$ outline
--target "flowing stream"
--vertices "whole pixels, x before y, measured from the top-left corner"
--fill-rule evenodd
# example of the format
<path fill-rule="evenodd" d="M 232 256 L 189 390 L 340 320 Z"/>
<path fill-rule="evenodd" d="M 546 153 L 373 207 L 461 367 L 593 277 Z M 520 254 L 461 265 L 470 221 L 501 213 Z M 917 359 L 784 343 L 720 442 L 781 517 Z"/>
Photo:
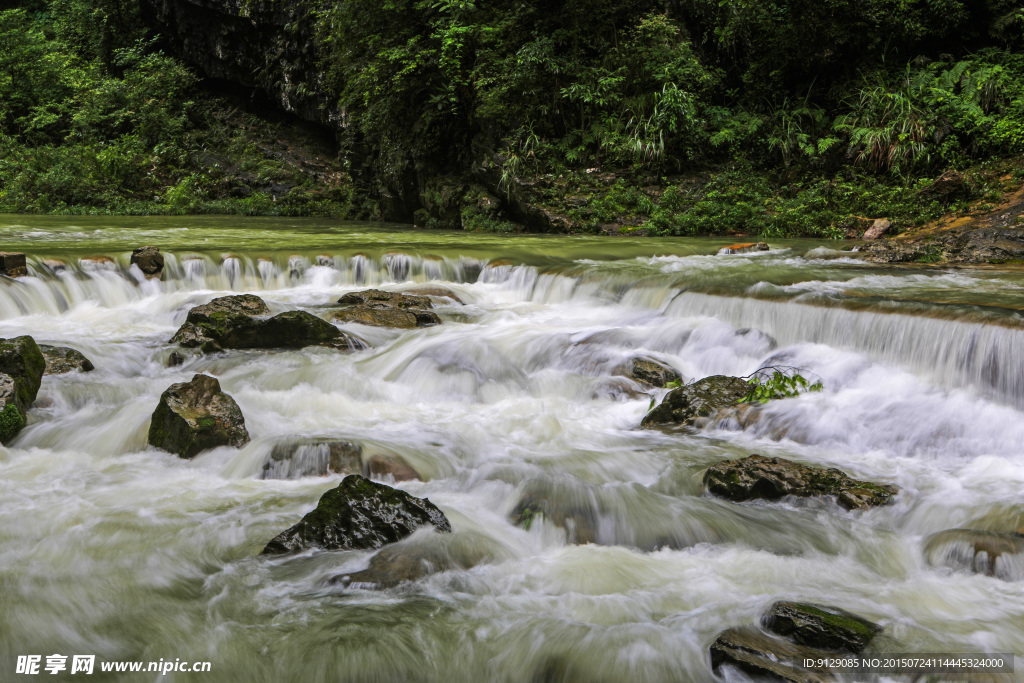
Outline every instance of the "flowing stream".
<path fill-rule="evenodd" d="M 210 674 L 96 674 L 84 680 L 167 681 L 710 681 L 709 645 L 724 628 L 754 623 L 775 599 L 798 599 L 844 607 L 886 627 L 873 647 L 880 652 L 1024 652 L 1024 582 L 930 566 L 922 549 L 925 536 L 954 526 L 1010 531 L 1024 527 L 1024 274 L 1019 270 L 873 267 L 815 242 L 780 241 L 767 253 L 716 255 L 722 239 L 643 240 L 431 233 L 386 226 L 289 219 L 0 217 L 1 248 L 28 253 L 30 277 L 0 281 L 0 338 L 21 335 L 82 350 L 96 371 L 45 377 L 25 430 L 0 453 L 0 680 L 12 680 L 17 655 L 94 654 L 98 661 L 207 660 Z M 453 523 L 450 537 L 419 530 L 408 543 L 442 546 L 459 567 L 384 591 L 328 584 L 334 574 L 365 568 L 373 552 L 312 552 L 282 559 L 258 556 L 268 540 L 300 519 L 341 476 L 307 476 L 301 462 L 264 476 L 274 445 L 301 437 L 330 437 L 362 443 L 365 453 L 399 454 L 424 477 L 395 486 L 436 503 Z M 168 367 L 171 337 L 190 307 L 230 293 L 255 292 L 274 310 L 322 312 L 346 292 L 372 287 L 397 290 L 424 283 L 446 285 L 465 302 L 435 306 L 443 325 L 407 331 L 344 325 L 371 345 L 351 354 L 331 350 L 229 351 Z M 747 431 L 720 427 L 693 434 L 638 429 L 650 403 L 666 391 L 641 389 L 619 374 L 636 355 L 661 360 L 690 380 L 714 374 L 746 375 L 769 363 L 785 363 L 822 377 L 824 391 L 768 404 L 763 419 Z M 701 476 L 710 464 L 754 453 L 779 456 L 902 488 L 893 506 L 849 513 L 830 501 L 730 502 L 703 494 Z M 163 390 L 200 372 L 215 375 L 240 406 L 253 441 L 242 449 L 218 448 L 187 461 L 146 446 L 150 416 Z M 520 499 L 540 495 L 588 519 L 590 544 L 571 543 L 573 532 L 541 517 L 524 529 L 509 519 Z M 167 258 L 163 281 L 148 281 L 128 263 L 131 247 L 158 244 Z"/>

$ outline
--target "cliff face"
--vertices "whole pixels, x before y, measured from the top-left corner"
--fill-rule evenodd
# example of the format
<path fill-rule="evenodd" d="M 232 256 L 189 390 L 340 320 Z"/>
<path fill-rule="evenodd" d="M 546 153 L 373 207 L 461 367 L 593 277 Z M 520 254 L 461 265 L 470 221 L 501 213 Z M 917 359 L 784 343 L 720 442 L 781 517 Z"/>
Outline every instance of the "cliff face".
<path fill-rule="evenodd" d="M 345 119 L 330 94 L 325 91 L 317 68 L 317 57 L 307 11 L 301 3 L 287 4 L 264 0 L 142 0 L 143 17 L 164 40 L 165 48 L 209 77 L 223 80 L 263 92 L 283 109 L 305 120 L 341 130 Z"/>

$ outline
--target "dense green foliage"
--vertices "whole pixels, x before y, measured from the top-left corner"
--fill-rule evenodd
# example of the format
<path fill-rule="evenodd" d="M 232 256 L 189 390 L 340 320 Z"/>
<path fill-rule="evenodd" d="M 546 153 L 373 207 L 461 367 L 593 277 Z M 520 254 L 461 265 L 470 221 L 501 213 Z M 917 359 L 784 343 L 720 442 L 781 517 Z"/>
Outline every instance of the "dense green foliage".
<path fill-rule="evenodd" d="M 982 170 L 997 159 L 1024 154 L 1024 2 L 1020 0 L 562 0 L 555 2 L 492 0 L 305 0 L 288 30 L 306 32 L 318 65 L 316 80 L 294 86 L 334 97 L 348 125 L 337 130 L 342 151 L 388 188 L 421 185 L 421 202 L 435 214 L 456 204 L 456 219 L 469 229 L 514 230 L 506 212 L 490 210 L 477 169 L 496 168 L 498 195 L 531 178 L 531 200 L 586 231 L 608 224 L 659 234 L 755 233 L 842 236 L 856 216 L 889 216 L 901 227 L 939 215 L 967 199 L 932 196 L 922 190 L 946 168 Z M 352 210 L 352 194 L 340 181 L 327 188 L 265 152 L 277 129 L 206 95 L 190 69 L 156 49 L 154 32 L 142 24 L 138 5 L 122 0 L 35 0 L 44 3 L 0 14 L 0 209 L 23 211 L 89 211 L 345 213 Z M 464 184 L 424 190 L 424 177 L 453 177 Z M 372 217 L 376 211 L 362 202 L 357 212 Z M 978 182 L 974 196 L 994 191 Z"/>
<path fill-rule="evenodd" d="M 197 88 L 197 77 L 180 62 L 154 49 L 137 20 L 119 6 L 55 0 L 49 14 L 15 9 L 0 12 L 0 210 L 22 212 L 90 213 L 94 212 L 147 213 L 233 212 L 238 213 L 336 213 L 344 193 L 316 187 L 267 149 L 278 132 L 275 126 L 236 111 L 225 101 L 213 98 Z M 109 35 L 117 31 L 120 43 Z"/>
<path fill-rule="evenodd" d="M 750 391 L 740 400 L 741 403 L 748 402 L 757 402 L 763 404 L 771 400 L 794 397 L 806 392 L 818 392 L 823 390 L 822 380 L 810 381 L 801 374 L 797 369 L 785 367 L 781 368 L 762 368 L 749 378 Z"/>

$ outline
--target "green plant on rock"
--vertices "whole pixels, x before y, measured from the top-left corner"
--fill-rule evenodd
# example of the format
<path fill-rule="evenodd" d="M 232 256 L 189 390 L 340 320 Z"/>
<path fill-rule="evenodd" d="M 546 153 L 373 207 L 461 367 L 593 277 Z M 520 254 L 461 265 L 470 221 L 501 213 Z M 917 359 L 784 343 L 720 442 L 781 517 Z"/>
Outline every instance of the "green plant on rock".
<path fill-rule="evenodd" d="M 771 400 L 795 397 L 805 392 L 820 392 L 823 388 L 823 383 L 820 378 L 812 382 L 805 377 L 795 368 L 780 366 L 770 366 L 759 370 L 747 377 L 750 388 L 747 394 L 741 399 L 739 403 L 766 403 Z"/>
<path fill-rule="evenodd" d="M 14 404 L 8 404 L 0 413 L 0 442 L 6 443 L 19 433 L 26 423 L 21 413 Z"/>

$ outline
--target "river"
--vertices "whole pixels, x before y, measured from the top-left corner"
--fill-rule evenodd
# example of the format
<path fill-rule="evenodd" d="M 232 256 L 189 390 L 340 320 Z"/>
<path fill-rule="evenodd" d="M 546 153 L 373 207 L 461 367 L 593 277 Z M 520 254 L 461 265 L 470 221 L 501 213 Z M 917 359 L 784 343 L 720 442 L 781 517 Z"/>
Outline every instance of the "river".
<path fill-rule="evenodd" d="M 873 266 L 814 241 L 777 241 L 768 252 L 716 256 L 721 239 L 629 239 L 461 234 L 305 219 L 0 217 L 0 247 L 29 254 L 30 277 L 0 281 L 0 338 L 21 335 L 78 348 L 95 363 L 96 371 L 45 377 L 26 429 L 0 453 L 0 680 L 11 680 L 18 655 L 96 655 L 97 661 L 209 660 L 211 673 L 97 674 L 84 680 L 167 681 L 710 681 L 709 645 L 720 630 L 754 622 L 774 600 L 791 598 L 839 606 L 883 624 L 876 651 L 1024 653 L 1024 582 L 930 566 L 921 550 L 925 536 L 952 527 L 1024 528 L 1024 275 L 1020 269 Z M 441 544 L 465 566 L 377 592 L 327 584 L 329 576 L 365 567 L 373 552 L 314 552 L 281 559 L 258 555 L 268 540 L 297 521 L 341 476 L 262 477 L 274 444 L 304 436 L 338 437 L 405 458 L 425 479 L 395 485 L 440 506 L 455 529 L 447 539 L 422 529 L 410 542 Z M 428 282 L 446 285 L 466 303 L 437 306 L 443 325 L 409 331 L 347 325 L 371 346 L 349 354 L 327 349 L 226 352 L 168 367 L 169 340 L 190 307 L 229 293 L 255 292 L 276 312 L 299 308 L 317 314 L 344 293 L 372 286 L 393 289 Z M 614 373 L 637 354 L 660 359 L 691 380 L 714 374 L 746 375 L 769 363 L 784 363 L 821 377 L 824 391 L 769 403 L 763 420 L 746 432 L 721 427 L 693 434 L 638 429 L 655 393 L 635 394 Z M 730 502 L 703 494 L 700 476 L 710 464 L 754 453 L 778 456 L 901 487 L 894 505 L 848 513 L 831 501 Z M 162 391 L 201 372 L 216 376 L 242 409 L 253 441 L 241 449 L 217 448 L 188 461 L 146 446 L 149 420 Z M 523 495 L 542 495 L 591 516 L 593 543 L 570 544 L 571 534 L 547 520 L 516 527 L 509 517 Z M 163 280 L 145 280 L 127 267 L 132 247 L 158 244 L 167 258 Z"/>

